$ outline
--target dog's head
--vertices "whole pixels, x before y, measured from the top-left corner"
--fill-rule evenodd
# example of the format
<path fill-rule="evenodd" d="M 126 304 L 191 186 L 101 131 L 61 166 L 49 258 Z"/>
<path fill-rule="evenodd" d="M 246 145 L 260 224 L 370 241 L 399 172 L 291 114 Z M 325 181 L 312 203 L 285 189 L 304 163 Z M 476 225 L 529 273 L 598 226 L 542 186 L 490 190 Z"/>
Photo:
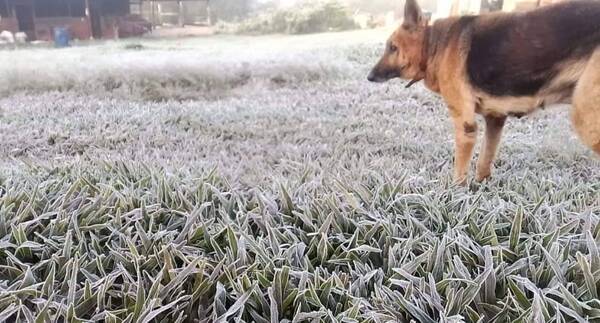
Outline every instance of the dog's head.
<path fill-rule="evenodd" d="M 411 80 L 409 86 L 425 77 L 425 72 L 422 65 L 424 58 L 423 49 L 425 45 L 428 22 L 425 18 L 416 0 L 407 0 L 405 5 L 404 20 L 402 24 L 390 37 L 387 42 L 383 56 L 373 68 L 367 79 L 372 82 L 384 82 L 394 78 L 401 78 Z"/>

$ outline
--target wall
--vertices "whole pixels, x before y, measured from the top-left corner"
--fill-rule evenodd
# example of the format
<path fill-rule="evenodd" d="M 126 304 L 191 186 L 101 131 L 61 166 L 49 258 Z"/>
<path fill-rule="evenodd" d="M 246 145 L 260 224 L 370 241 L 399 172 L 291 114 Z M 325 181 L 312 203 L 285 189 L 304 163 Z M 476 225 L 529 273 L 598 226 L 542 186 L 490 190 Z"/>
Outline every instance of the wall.
<path fill-rule="evenodd" d="M 36 18 L 36 26 L 37 38 L 40 40 L 53 41 L 53 31 L 55 27 L 68 27 L 72 39 L 86 40 L 91 39 L 92 35 L 91 27 L 87 18 L 63 17 L 56 18 Z M 101 17 L 101 38 L 106 39 L 111 39 L 119 37 L 125 37 L 133 35 L 127 34 L 133 32 L 130 29 L 118 31 L 117 25 L 126 26 L 122 20 L 125 18 L 116 16 L 112 17 L 105 17 Z"/>
<path fill-rule="evenodd" d="M 433 20 L 453 16 L 471 14 L 478 14 L 486 12 L 490 9 L 484 6 L 485 1 L 479 0 L 437 0 L 437 9 L 433 16 Z M 538 4 L 542 6 L 560 2 L 566 0 L 504 0 L 502 10 L 507 12 L 516 11 L 521 11 L 530 10 L 538 7 Z"/>
<path fill-rule="evenodd" d="M 505 0 L 504 3 L 502 10 L 505 11 L 523 11 L 532 9 L 536 8 L 538 4 L 538 0 Z"/>
<path fill-rule="evenodd" d="M 451 16 L 465 15 L 474 14 L 480 14 L 482 9 L 482 0 L 437 0 L 437 9 L 433 15 L 433 20 L 444 18 Z"/>
<path fill-rule="evenodd" d="M 148 22 L 143 23 L 138 20 L 131 20 L 126 17 L 122 16 L 106 16 L 101 18 L 101 31 L 102 35 L 101 37 L 106 39 L 117 38 L 138 37 L 149 31 L 152 28 Z"/>
<path fill-rule="evenodd" d="M 155 25 L 168 24 L 177 25 L 179 22 L 178 13 L 179 15 L 179 7 L 177 2 L 171 1 L 144 1 L 142 4 L 141 16 Z M 184 24 L 204 24 L 208 22 L 208 18 L 207 1 L 197 0 L 199 1 L 183 1 Z"/>
<path fill-rule="evenodd" d="M 18 31 L 18 23 L 15 17 L 1 17 L 0 20 L 0 32 L 6 30 L 15 33 Z"/>
<path fill-rule="evenodd" d="M 77 39 L 86 40 L 91 38 L 91 28 L 88 19 L 85 17 L 53 17 L 49 18 L 35 18 L 36 35 L 38 40 L 53 41 L 54 27 L 68 27 L 72 39 Z"/>
<path fill-rule="evenodd" d="M 102 38 L 107 39 L 111 39 L 118 38 L 118 30 L 117 26 L 119 21 L 118 17 L 103 17 L 101 18 L 102 24 L 101 22 L 102 28 Z"/>
<path fill-rule="evenodd" d="M 548 5 L 564 1 L 566 0 L 504 0 L 503 11 L 521 11 L 530 10 L 535 8 L 539 5 L 541 6 Z"/>

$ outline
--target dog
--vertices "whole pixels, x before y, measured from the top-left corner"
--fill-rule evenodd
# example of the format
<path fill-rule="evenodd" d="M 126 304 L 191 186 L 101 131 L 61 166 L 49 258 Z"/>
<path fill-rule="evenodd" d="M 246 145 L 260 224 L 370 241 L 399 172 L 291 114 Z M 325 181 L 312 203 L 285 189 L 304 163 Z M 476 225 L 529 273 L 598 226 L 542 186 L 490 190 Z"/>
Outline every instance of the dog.
<path fill-rule="evenodd" d="M 441 95 L 447 105 L 454 125 L 455 145 L 454 180 L 460 184 L 466 184 L 478 130 L 476 114 L 482 115 L 485 122 L 485 136 L 477 164 L 476 181 L 483 181 L 491 176 L 493 164 L 506 120 L 510 116 L 520 117 L 551 104 L 563 103 L 572 104 L 572 124 L 582 141 L 600 155 L 600 1 L 592 0 L 567 1 L 520 13 L 497 13 L 441 19 L 432 24 L 425 18 L 416 0 L 406 0 L 404 21 L 389 38 L 383 55 L 367 77 L 370 82 L 383 82 L 396 78 L 409 80 L 408 87 L 422 80 L 427 88 Z"/>

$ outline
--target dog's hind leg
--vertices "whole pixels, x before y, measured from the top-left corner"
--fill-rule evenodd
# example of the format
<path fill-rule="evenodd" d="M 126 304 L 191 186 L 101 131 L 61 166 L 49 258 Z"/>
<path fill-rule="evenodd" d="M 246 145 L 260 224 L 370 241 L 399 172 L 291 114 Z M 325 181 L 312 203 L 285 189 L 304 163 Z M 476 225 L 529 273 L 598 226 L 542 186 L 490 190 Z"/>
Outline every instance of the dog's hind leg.
<path fill-rule="evenodd" d="M 572 120 L 575 130 L 583 142 L 598 154 L 600 154 L 600 49 L 599 47 L 588 63 L 585 70 L 576 87 L 573 99 L 573 103 Z"/>
<path fill-rule="evenodd" d="M 497 149 L 501 139 L 502 131 L 507 117 L 498 117 L 486 116 L 485 119 L 486 126 L 485 133 L 484 142 L 481 149 L 477 165 L 476 176 L 476 180 L 480 182 L 491 176 L 491 168 L 496 155 Z"/>

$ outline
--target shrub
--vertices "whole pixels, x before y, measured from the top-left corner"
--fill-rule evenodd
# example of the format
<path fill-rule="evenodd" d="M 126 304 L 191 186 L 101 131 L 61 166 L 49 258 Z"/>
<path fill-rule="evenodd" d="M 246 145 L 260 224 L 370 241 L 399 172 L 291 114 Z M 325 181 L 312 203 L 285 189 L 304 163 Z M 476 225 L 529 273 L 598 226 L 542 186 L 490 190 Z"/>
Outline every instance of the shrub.
<path fill-rule="evenodd" d="M 245 20 L 235 25 L 220 25 L 219 31 L 227 33 L 256 34 L 282 33 L 291 34 L 305 34 L 332 31 L 339 31 L 357 28 L 357 26 L 349 14 L 344 6 L 337 1 L 312 1 L 287 9 L 272 10 L 262 14 Z"/>

